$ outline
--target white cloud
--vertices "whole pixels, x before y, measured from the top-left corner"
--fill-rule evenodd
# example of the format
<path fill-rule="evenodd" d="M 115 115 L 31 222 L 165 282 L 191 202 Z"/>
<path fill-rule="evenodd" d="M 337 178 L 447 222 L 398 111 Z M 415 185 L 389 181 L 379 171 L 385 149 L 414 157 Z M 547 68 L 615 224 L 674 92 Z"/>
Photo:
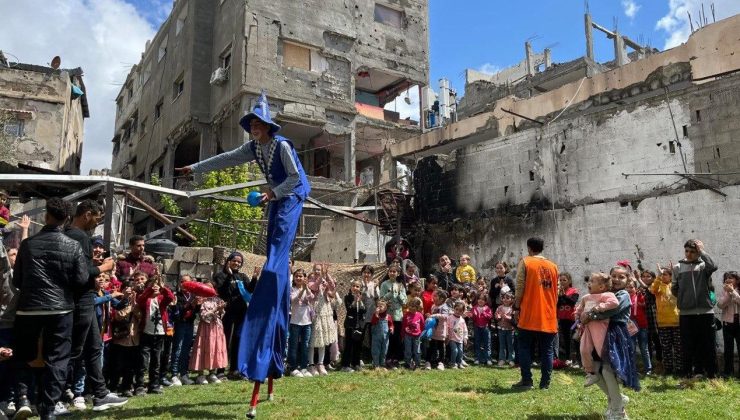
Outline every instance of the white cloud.
<path fill-rule="evenodd" d="M 501 69 L 500 67 L 494 64 L 490 63 L 485 63 L 478 68 L 477 71 L 488 74 L 492 75 L 499 72 Z"/>
<path fill-rule="evenodd" d="M 155 30 L 145 16 L 141 15 L 134 7 L 122 0 L 68 0 L 62 1 L 27 0 L 23 1 L 0 1 L 0 12 L 3 22 L 0 26 L 0 48 L 18 57 L 21 62 L 46 66 L 56 54 L 62 58 L 62 68 L 82 67 L 90 111 L 90 118 L 86 119 L 81 174 L 87 174 L 90 168 L 110 168 L 115 108 L 115 98 L 131 66 L 139 61 L 146 41 L 154 36 Z M 155 12 L 161 17 L 163 8 Z"/>
<path fill-rule="evenodd" d="M 641 5 L 639 5 L 633 0 L 622 0 L 621 3 L 624 10 L 625 15 L 631 19 L 633 19 L 634 18 L 641 7 Z"/>
<path fill-rule="evenodd" d="M 401 119 L 409 118 L 415 121 L 419 121 L 420 117 L 419 98 L 419 91 L 418 87 L 414 86 L 390 102 L 386 104 L 384 108 L 387 110 L 398 112 Z M 408 96 L 410 103 L 405 102 Z"/>
<path fill-rule="evenodd" d="M 710 3 L 702 0 L 669 0 L 669 12 L 656 22 L 656 30 L 661 30 L 666 32 L 667 37 L 665 42 L 664 49 L 672 48 L 686 41 L 691 33 L 691 26 L 688 19 L 688 13 L 690 13 L 696 30 L 697 22 L 700 22 L 700 15 L 702 8 L 702 3 L 704 3 L 704 10 L 708 24 L 713 22 Z M 714 0 L 715 14 L 717 20 L 719 20 L 740 13 L 740 2 L 736 0 Z"/>

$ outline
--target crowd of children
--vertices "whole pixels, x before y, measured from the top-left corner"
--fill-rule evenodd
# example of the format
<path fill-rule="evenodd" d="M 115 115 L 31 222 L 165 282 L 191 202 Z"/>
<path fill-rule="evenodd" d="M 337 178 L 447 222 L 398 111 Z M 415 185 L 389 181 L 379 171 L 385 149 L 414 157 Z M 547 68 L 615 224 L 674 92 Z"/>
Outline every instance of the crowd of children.
<path fill-rule="evenodd" d="M 391 259 L 384 279 L 377 283 L 373 266 L 365 265 L 345 296 L 340 296 L 328 264 L 314 264 L 312 271 L 292 270 L 291 313 L 288 339 L 286 373 L 299 378 L 328 375 L 332 369 L 352 373 L 366 368 L 425 370 L 465 369 L 469 364 L 510 368 L 517 365 L 517 316 L 513 308 L 516 284 L 505 261 L 494 266 L 496 276 L 489 280 L 476 273 L 469 256 L 463 255 L 457 268 L 447 256 L 440 257 L 439 271 L 421 279 L 416 265 L 409 260 Z M 178 286 L 195 279 L 183 275 L 177 287 L 168 287 L 143 251 L 143 237 L 132 237 L 130 254 L 119 259 L 113 276 L 103 272 L 97 277 L 95 307 L 99 330 L 104 342 L 104 375 L 109 389 L 127 397 L 163 392 L 163 387 L 215 383 L 239 377 L 234 366 L 242 318 L 260 271 L 254 271 L 251 280 L 239 273 L 244 257 L 236 252 L 229 256 L 222 274 L 200 281 L 214 292 L 206 296 Z M 707 362 L 698 363 L 696 351 L 687 359 L 679 323 L 679 305 L 671 287 L 674 268 L 658 266 L 658 271 L 624 269 L 624 279 L 602 273 L 594 273 L 587 280 L 588 295 L 580 296 L 569 273 L 560 273 L 557 307 L 559 338 L 556 343 L 554 367 L 584 367 L 586 386 L 601 385 L 599 372 L 604 351 L 621 351 L 607 346 L 628 341 L 640 353 L 614 371 L 614 378 L 638 388 L 636 373 L 639 364 L 643 374 L 714 375 Z M 723 376 L 734 375 L 734 343 L 740 347 L 740 275 L 735 271 L 724 273 L 723 289 L 711 298 L 721 314 L 715 324 L 722 329 L 725 347 Z M 76 364 L 71 370 L 67 392 L 70 405 L 85 410 L 85 370 Z M 18 396 L 8 375 L 2 375 L 3 411 L 13 414 Z M 612 331 L 609 318 L 594 317 L 583 323 L 584 315 L 624 310 L 625 331 Z M 95 241 L 94 261 L 100 261 L 103 250 L 101 241 Z M 344 305 L 343 329 L 339 327 L 339 306 Z"/>

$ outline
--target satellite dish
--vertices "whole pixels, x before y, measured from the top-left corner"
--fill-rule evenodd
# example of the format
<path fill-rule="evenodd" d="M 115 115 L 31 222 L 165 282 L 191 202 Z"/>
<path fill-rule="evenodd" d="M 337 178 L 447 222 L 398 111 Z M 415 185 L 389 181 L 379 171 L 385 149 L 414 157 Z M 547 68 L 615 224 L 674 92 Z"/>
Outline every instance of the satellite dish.
<path fill-rule="evenodd" d="M 59 68 L 61 64 L 61 59 L 59 56 L 55 56 L 52 60 L 51 63 L 51 67 L 54 69 L 59 69 Z"/>

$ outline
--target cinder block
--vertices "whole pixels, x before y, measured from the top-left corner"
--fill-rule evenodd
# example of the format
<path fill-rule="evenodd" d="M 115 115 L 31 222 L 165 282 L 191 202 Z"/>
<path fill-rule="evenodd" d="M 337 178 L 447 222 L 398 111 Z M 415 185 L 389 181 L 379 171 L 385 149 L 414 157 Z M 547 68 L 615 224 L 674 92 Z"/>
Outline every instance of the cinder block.
<path fill-rule="evenodd" d="M 200 264 L 212 264 L 214 259 L 214 253 L 213 248 L 207 247 L 198 248 L 198 254 L 196 262 Z"/>
<path fill-rule="evenodd" d="M 168 275 L 175 275 L 179 274 L 179 262 L 173 259 L 163 259 L 162 261 L 162 265 L 163 267 L 161 272 Z"/>
<path fill-rule="evenodd" d="M 197 264 L 195 267 L 195 277 L 199 279 L 213 279 L 213 265 L 209 264 Z"/>
<path fill-rule="evenodd" d="M 195 277 L 196 277 L 196 265 L 195 263 L 185 262 L 180 262 L 179 265 L 179 274 L 180 276 L 185 275 L 189 275 Z"/>
<path fill-rule="evenodd" d="M 185 247 L 176 247 L 173 258 L 174 260 L 182 262 L 196 263 L 198 260 L 198 252 L 199 248 Z"/>

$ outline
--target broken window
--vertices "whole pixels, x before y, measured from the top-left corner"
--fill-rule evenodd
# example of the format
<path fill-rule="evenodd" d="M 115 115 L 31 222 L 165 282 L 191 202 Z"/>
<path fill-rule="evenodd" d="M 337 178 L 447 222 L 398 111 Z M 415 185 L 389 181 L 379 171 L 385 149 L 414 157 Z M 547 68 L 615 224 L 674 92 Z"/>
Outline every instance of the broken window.
<path fill-rule="evenodd" d="M 166 35 L 160 44 L 158 51 L 158 62 L 162 60 L 165 56 L 167 51 L 167 46 L 168 38 Z"/>
<path fill-rule="evenodd" d="M 151 73 L 151 62 L 150 62 L 145 65 L 145 66 L 143 71 L 141 72 L 140 77 L 140 86 L 142 86 L 147 83 L 150 77 Z"/>
<path fill-rule="evenodd" d="M 13 137 L 20 137 L 24 136 L 24 121 L 20 119 L 10 119 L 3 124 L 2 128 L 6 135 Z"/>
<path fill-rule="evenodd" d="M 378 4 L 376 2 L 374 12 L 374 21 L 381 23 L 397 28 L 403 28 L 403 12 L 384 5 Z"/>
<path fill-rule="evenodd" d="M 315 72 L 322 72 L 328 69 L 328 62 L 317 50 L 296 44 L 287 42 L 283 42 L 283 65 L 287 67 L 297 68 Z"/>
<path fill-rule="evenodd" d="M 231 54 L 230 50 L 221 55 L 221 67 L 225 69 L 230 69 L 231 61 Z"/>
<path fill-rule="evenodd" d="M 311 53 L 310 49 L 291 43 L 283 43 L 283 62 L 284 66 L 298 68 L 306 70 L 310 70 L 310 63 Z"/>
<path fill-rule="evenodd" d="M 155 107 L 154 114 L 154 118 L 156 122 L 161 116 L 163 106 L 163 102 L 161 98 L 160 100 Z"/>
<path fill-rule="evenodd" d="M 187 15 L 187 3 L 183 8 L 179 16 L 178 17 L 176 24 L 176 35 L 179 35 L 183 28 L 184 28 Z"/>
<path fill-rule="evenodd" d="M 175 100 L 183 93 L 184 89 L 184 73 L 182 73 L 175 81 L 173 84 L 173 101 Z"/>

